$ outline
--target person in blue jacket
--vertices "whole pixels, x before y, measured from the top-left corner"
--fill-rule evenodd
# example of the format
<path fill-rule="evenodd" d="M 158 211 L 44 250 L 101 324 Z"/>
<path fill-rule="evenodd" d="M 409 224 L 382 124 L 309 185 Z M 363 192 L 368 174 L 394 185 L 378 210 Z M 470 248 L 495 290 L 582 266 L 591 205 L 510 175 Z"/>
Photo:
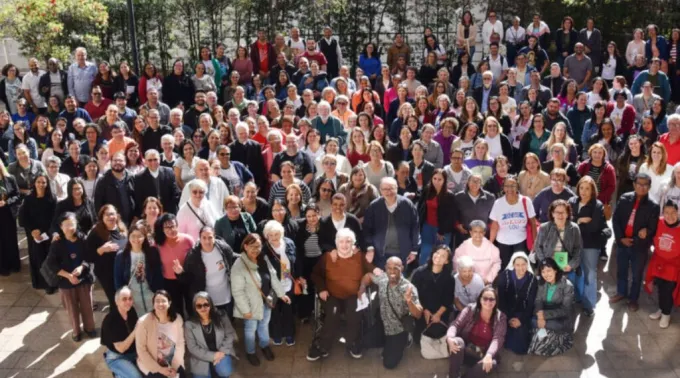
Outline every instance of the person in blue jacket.
<path fill-rule="evenodd" d="M 365 75 L 368 76 L 372 83 L 375 83 L 377 79 L 381 76 L 381 67 L 382 65 L 379 54 L 374 43 L 370 42 L 365 45 L 365 46 L 359 58 L 359 67 L 363 70 Z"/>
<path fill-rule="evenodd" d="M 667 104 L 670 100 L 671 96 L 671 91 L 670 82 L 667 75 L 661 71 L 660 72 L 661 60 L 656 57 L 651 60 L 648 70 L 644 70 L 637 76 L 633 82 L 631 89 L 633 96 L 641 93 L 643 84 L 648 81 L 652 84 L 655 93 L 661 97 Z"/>

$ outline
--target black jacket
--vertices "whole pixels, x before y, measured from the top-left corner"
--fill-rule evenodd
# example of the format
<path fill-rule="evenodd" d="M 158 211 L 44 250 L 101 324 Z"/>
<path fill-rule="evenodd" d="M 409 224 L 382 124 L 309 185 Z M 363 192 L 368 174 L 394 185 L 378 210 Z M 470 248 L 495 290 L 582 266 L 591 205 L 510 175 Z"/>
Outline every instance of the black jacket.
<path fill-rule="evenodd" d="M 426 160 L 423 160 L 423 164 L 419 168 L 421 169 L 423 189 L 430 184 L 432 177 L 434 173 L 435 167 L 432 163 Z M 410 159 L 409 164 L 409 174 L 412 178 L 416 168 L 414 161 Z M 395 170 L 399 167 L 395 166 Z"/>
<path fill-rule="evenodd" d="M 280 65 L 276 64 L 270 69 L 269 79 L 270 83 L 278 83 L 279 73 L 284 69 L 288 74 L 289 78 L 292 78 L 295 73 L 297 69 L 290 63 L 286 63 L 284 68 L 280 67 Z M 300 83 L 294 83 L 296 86 Z"/>
<path fill-rule="evenodd" d="M 178 209 L 178 204 L 181 194 L 181 192 L 176 182 L 176 178 L 172 169 L 165 167 L 159 167 L 158 172 L 158 180 L 154 179 L 148 168 L 138 174 L 134 178 L 134 191 L 136 207 L 136 216 L 141 218 L 143 209 L 142 209 L 144 201 L 149 197 L 154 197 L 158 198 L 163 206 L 164 212 L 169 213 L 176 214 Z"/>
<path fill-rule="evenodd" d="M 231 152 L 230 160 L 237 161 L 245 165 L 252 174 L 257 185 L 261 188 L 267 187 L 269 177 L 265 167 L 264 159 L 262 155 L 262 147 L 258 142 L 251 140 L 247 140 L 245 144 L 240 143 L 237 139 L 229 145 Z"/>
<path fill-rule="evenodd" d="M 184 105 L 184 107 L 188 109 L 194 102 L 195 86 L 189 75 L 184 73 L 179 76 L 175 75 L 174 72 L 164 78 L 162 90 L 163 100 L 171 109 L 177 106 L 181 101 Z"/>
<path fill-rule="evenodd" d="M 75 213 L 78 224 L 78 229 L 85 234 L 94 226 L 97 220 L 97 214 L 92 199 L 88 198 L 87 202 L 78 207 L 76 207 L 71 199 L 68 198 L 61 201 L 57 202 L 52 221 L 49 235 L 59 231 L 59 224 L 58 224 L 60 215 L 69 212 Z"/>
<path fill-rule="evenodd" d="M 454 216 L 455 212 L 455 197 L 450 191 L 446 190 L 439 198 L 437 210 L 438 234 L 442 235 L 454 232 L 455 218 Z M 428 186 L 423 192 L 423 193 L 420 197 L 418 204 L 418 210 L 421 227 L 426 223 L 427 217 L 427 204 L 426 206 L 429 188 Z"/>
<path fill-rule="evenodd" d="M 150 247 L 149 254 L 145 255 L 146 260 L 144 265 L 145 267 L 145 278 L 152 292 L 155 292 L 164 288 L 164 279 L 162 273 L 162 265 L 159 250 L 155 247 Z M 114 286 L 116 290 L 129 283 L 131 276 L 131 252 L 124 250 L 116 254 L 114 266 Z"/>
<path fill-rule="evenodd" d="M 589 223 L 578 223 L 582 240 L 582 248 L 600 248 L 603 240 L 603 232 L 607 232 L 610 237 L 612 232 L 607 227 L 606 220 L 604 214 L 604 206 L 600 201 L 594 198 L 579 210 L 579 197 L 575 196 L 568 200 L 571 207 L 572 222 L 577 223 L 579 218 L 588 217 L 592 219 Z"/>
<path fill-rule="evenodd" d="M 109 204 L 114 205 L 120 214 L 123 221 L 126 225 L 130 224 L 136 212 L 134 177 L 126 171 L 122 180 L 118 181 L 110 170 L 109 170 L 95 182 L 94 195 L 94 199 L 95 209 L 101 209 L 102 205 Z M 122 206 L 125 200 L 129 207 Z M 126 198 L 120 197 L 123 192 Z"/>
<path fill-rule="evenodd" d="M 48 271 L 57 276 L 58 283 L 58 287 L 66 289 L 76 287 L 66 279 L 57 274 L 61 269 L 71 272 L 74 268 L 70 261 L 72 259 L 73 252 L 67 245 L 63 235 L 61 239 L 52 243 L 50 247 L 48 255 L 44 263 L 48 266 Z M 85 254 L 86 254 L 87 246 L 82 234 L 79 234 L 78 239 L 75 243 L 77 248 L 76 249 L 81 255 L 76 257 L 82 260 L 83 272 L 81 273 L 82 281 L 77 285 L 90 284 L 94 282 L 94 277 L 91 265 L 87 260 Z"/>
<path fill-rule="evenodd" d="M 474 220 L 480 220 L 490 225 L 489 216 L 496 199 L 494 195 L 481 189 L 479 196 L 474 203 L 467 192 L 468 191 L 461 191 L 455 194 L 455 208 L 454 206 L 456 224 L 461 224 L 468 231 L 470 223 Z"/>
<path fill-rule="evenodd" d="M 19 191 L 19 187 L 14 176 L 10 175 L 3 178 L 5 179 L 0 178 L 0 181 L 4 181 L 4 186 L 6 190 L 5 195 L 6 207 L 9 207 L 9 209 L 12 213 L 13 217 L 17 217 L 19 209 L 19 206 L 23 197 Z M 5 208 L 0 208 L 1 212 Z"/>
<path fill-rule="evenodd" d="M 60 172 L 65 174 L 72 178 L 77 177 L 82 177 L 85 171 L 85 167 L 87 160 L 87 156 L 80 156 L 77 162 L 74 162 L 71 157 L 67 157 L 62 163 L 60 168 Z"/>
<path fill-rule="evenodd" d="M 51 93 L 51 87 L 50 72 L 48 71 L 40 77 L 39 82 L 39 89 L 40 95 L 44 98 L 45 102 L 49 102 L 49 98 Z M 63 70 L 59 70 L 58 72 L 60 76 L 62 90 L 65 96 L 69 95 L 67 76 L 67 72 Z"/>
<path fill-rule="evenodd" d="M 482 107 L 483 97 L 483 92 L 484 86 L 476 88 L 473 91 L 473 97 L 474 99 L 477 103 L 481 111 Z M 498 88 L 496 85 L 492 85 L 491 89 L 490 87 L 490 92 L 487 98 L 487 100 L 493 96 L 498 96 L 499 94 Z"/>
<path fill-rule="evenodd" d="M 528 276 L 521 287 L 517 288 L 514 283 L 512 275 L 513 271 L 507 269 L 500 272 L 497 279 L 498 301 L 498 309 L 502 311 L 506 315 L 508 320 L 517 317 L 523 325 L 530 324 L 533 316 L 533 311 L 536 294 L 538 286 L 537 280 L 531 272 L 525 272 Z"/>
<path fill-rule="evenodd" d="M 501 198 L 505 194 L 503 186 L 504 180 L 500 183 L 497 178 L 499 175 L 495 174 L 484 184 L 483 189 L 488 192 L 495 196 L 496 199 Z"/>
<path fill-rule="evenodd" d="M 335 238 L 338 230 L 336 229 L 331 217 L 333 216 L 329 215 L 320 220 L 318 235 L 319 237 L 319 242 L 322 252 L 329 252 L 336 248 L 335 242 Z M 363 237 L 362 225 L 356 216 L 350 213 L 345 212 L 346 218 L 344 228 L 348 228 L 354 232 L 356 237 L 356 241 L 355 245 L 358 246 L 361 251 L 366 251 L 367 247 L 366 243 Z"/>
<path fill-rule="evenodd" d="M 557 50 L 557 53 L 561 55 L 563 52 L 567 52 L 569 56 L 574 53 L 574 47 L 578 40 L 579 36 L 577 31 L 572 28 L 569 33 L 570 38 L 569 39 L 569 44 L 565 45 L 563 28 L 556 30 L 555 35 L 555 42 Z"/>
<path fill-rule="evenodd" d="M 202 259 L 200 242 L 190 250 L 185 259 L 183 268 L 184 272 L 177 276 L 180 281 L 184 286 L 189 298 L 193 298 L 196 293 L 200 291 L 204 291 L 206 287 L 206 268 Z M 231 247 L 225 242 L 219 239 L 215 239 L 215 250 L 222 255 L 225 266 L 225 274 L 229 280 L 231 269 L 235 260 L 239 255 L 234 253 Z"/>
<path fill-rule="evenodd" d="M 185 113 L 183 118 L 185 125 L 189 127 L 193 131 L 197 129 L 199 125 L 199 118 L 201 114 L 206 113 L 211 113 L 206 103 L 205 109 L 201 110 L 196 109 L 195 105 L 191 105 Z"/>
<path fill-rule="evenodd" d="M 633 227 L 633 248 L 639 252 L 646 254 L 653 241 L 656 231 L 660 212 L 659 205 L 647 195 L 640 200 L 635 216 Z M 617 246 L 622 247 L 626 247 L 621 243 L 621 239 L 625 238 L 625 229 L 633 209 L 636 198 L 635 192 L 630 192 L 624 194 L 620 197 L 612 217 L 612 225 Z M 639 239 L 638 232 L 643 228 L 647 230 L 647 234 L 645 239 Z"/>
<path fill-rule="evenodd" d="M 410 151 L 403 148 L 401 141 L 396 142 L 398 143 L 388 143 L 388 146 L 384 159 L 392 164 L 396 173 L 398 169 L 399 164 L 403 161 L 408 161 L 412 160 L 412 155 Z M 405 158 L 404 153 L 405 151 L 407 152 Z"/>

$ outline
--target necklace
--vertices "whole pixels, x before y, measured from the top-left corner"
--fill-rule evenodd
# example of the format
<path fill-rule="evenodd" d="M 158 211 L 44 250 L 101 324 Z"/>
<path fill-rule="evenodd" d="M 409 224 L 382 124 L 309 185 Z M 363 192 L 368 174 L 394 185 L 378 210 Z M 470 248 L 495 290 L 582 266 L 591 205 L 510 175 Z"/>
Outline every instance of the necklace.
<path fill-rule="evenodd" d="M 206 326 L 206 325 L 201 324 L 202 329 L 204 333 L 209 334 L 211 334 L 213 331 L 213 324 L 211 321 L 211 323 Z"/>

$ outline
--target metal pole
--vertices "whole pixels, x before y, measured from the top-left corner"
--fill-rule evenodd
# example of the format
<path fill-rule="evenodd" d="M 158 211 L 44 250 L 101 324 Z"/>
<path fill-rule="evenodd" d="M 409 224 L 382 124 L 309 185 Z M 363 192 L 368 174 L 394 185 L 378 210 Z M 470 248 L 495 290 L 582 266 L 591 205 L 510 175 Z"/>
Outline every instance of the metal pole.
<path fill-rule="evenodd" d="M 134 9 L 133 0 L 127 0 L 129 26 L 133 60 L 134 70 L 138 76 L 140 73 L 140 66 L 138 48 L 136 37 L 136 33 Z"/>

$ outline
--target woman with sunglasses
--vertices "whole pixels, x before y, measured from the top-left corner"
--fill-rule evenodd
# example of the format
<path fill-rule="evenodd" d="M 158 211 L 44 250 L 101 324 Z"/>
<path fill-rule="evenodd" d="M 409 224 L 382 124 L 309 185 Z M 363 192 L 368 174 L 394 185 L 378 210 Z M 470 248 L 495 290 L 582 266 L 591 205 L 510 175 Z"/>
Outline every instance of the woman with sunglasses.
<path fill-rule="evenodd" d="M 553 356 L 561 354 L 572 348 L 574 342 L 572 315 L 574 303 L 574 289 L 571 283 L 565 277 L 553 258 L 547 258 L 539 263 L 540 276 L 534 307 L 535 318 L 531 320 L 533 326 L 532 339 L 527 353 L 543 356 Z"/>
<path fill-rule="evenodd" d="M 195 311 L 190 318 L 184 325 L 185 336 L 190 362 L 190 371 L 194 378 L 208 378 L 212 377 L 227 378 L 233 373 L 232 356 L 236 356 L 233 344 L 236 337 L 236 333 L 228 317 L 224 312 L 220 312 L 214 304 L 210 294 L 205 291 L 200 291 L 193 296 L 193 307 Z"/>
<path fill-rule="evenodd" d="M 494 288 L 486 287 L 481 292 L 475 304 L 467 305 L 449 328 L 446 337 L 447 343 L 451 354 L 449 358 L 449 377 L 461 377 L 460 372 L 463 365 L 469 366 L 464 377 L 468 378 L 486 376 L 498 365 L 497 355 L 504 343 L 507 327 L 507 319 L 498 307 L 498 294 Z"/>

